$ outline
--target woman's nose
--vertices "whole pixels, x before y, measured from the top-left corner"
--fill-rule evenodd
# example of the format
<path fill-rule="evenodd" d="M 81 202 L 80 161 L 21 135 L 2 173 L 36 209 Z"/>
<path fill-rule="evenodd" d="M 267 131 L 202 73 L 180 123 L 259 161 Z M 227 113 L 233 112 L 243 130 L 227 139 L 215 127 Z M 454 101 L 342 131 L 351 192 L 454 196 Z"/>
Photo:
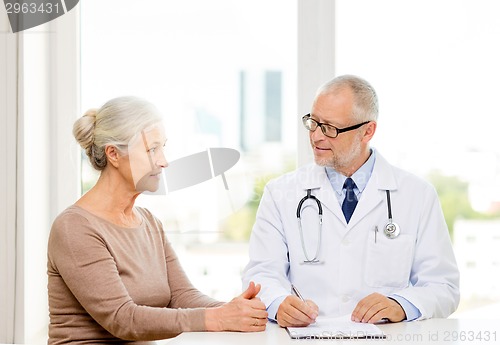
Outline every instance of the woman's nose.
<path fill-rule="evenodd" d="M 168 163 L 164 154 L 163 150 L 161 150 L 161 155 L 157 161 L 156 160 L 156 165 L 159 167 L 164 168 L 168 167 Z"/>

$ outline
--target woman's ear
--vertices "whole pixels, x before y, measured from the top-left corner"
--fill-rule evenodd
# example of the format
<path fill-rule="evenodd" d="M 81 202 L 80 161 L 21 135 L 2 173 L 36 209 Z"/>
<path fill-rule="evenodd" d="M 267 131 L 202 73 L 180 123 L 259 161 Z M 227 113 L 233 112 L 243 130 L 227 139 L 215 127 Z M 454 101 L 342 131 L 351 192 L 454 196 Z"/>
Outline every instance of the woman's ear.
<path fill-rule="evenodd" d="M 116 168 L 118 168 L 119 164 L 120 153 L 116 146 L 112 145 L 107 145 L 105 149 L 105 153 L 107 158 L 108 164 L 110 164 L 114 166 Z"/>

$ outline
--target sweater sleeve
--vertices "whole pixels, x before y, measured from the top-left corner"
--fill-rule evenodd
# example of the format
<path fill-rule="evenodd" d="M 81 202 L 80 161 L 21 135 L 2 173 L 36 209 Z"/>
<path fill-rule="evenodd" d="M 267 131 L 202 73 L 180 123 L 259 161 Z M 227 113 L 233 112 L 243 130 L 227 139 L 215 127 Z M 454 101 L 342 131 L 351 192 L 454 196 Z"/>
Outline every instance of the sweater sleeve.
<path fill-rule="evenodd" d="M 201 308 L 195 308 L 212 303 L 184 303 L 189 295 L 197 295 L 195 288 L 186 288 L 187 284 L 175 257 L 167 260 L 172 272 L 169 279 L 177 301 L 172 304 L 172 308 L 153 307 L 135 304 L 123 283 L 119 274 L 115 260 L 106 245 L 105 241 L 92 224 L 83 216 L 72 214 L 67 214 L 55 220 L 49 241 L 49 263 L 57 270 L 74 297 L 94 320 L 115 337 L 127 340 L 153 340 L 167 338 L 185 331 L 205 331 L 204 316 L 206 311 Z M 190 309 L 172 309 L 181 307 Z"/>

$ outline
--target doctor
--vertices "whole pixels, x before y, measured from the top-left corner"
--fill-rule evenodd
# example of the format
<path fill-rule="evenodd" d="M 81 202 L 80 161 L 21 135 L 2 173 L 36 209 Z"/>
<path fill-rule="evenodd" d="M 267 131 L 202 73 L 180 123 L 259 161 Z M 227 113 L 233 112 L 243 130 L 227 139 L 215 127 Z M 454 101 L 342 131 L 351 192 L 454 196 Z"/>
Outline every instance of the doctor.
<path fill-rule="evenodd" d="M 318 90 L 310 114 L 303 117 L 302 121 L 309 134 L 315 162 L 269 182 L 264 191 L 250 239 L 250 260 L 243 274 L 244 285 L 254 281 L 262 285 L 260 297 L 265 304 L 270 318 L 282 326 L 306 326 L 314 321 L 318 315 L 337 316 L 349 314 L 353 321 L 374 323 L 384 319 L 395 322 L 448 316 L 456 310 L 459 300 L 459 275 L 447 228 L 435 189 L 427 182 L 388 163 L 383 156 L 369 145 L 377 129 L 378 101 L 375 91 L 369 83 L 357 76 L 345 75 L 329 81 Z M 291 293 L 291 283 L 295 286 L 306 302 Z"/>

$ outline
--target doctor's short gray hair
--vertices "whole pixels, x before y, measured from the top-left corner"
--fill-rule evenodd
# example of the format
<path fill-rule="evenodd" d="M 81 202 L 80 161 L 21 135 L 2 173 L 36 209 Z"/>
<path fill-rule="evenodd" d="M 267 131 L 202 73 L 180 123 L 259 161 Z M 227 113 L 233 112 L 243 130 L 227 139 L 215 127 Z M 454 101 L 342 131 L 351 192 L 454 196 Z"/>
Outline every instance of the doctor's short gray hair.
<path fill-rule="evenodd" d="M 340 89 L 347 87 L 351 89 L 354 95 L 353 116 L 358 122 L 367 121 L 376 121 L 378 118 L 378 97 L 372 85 L 365 80 L 355 75 L 342 75 L 331 80 L 322 85 L 318 90 L 316 94 L 316 98 L 323 94 L 334 93 Z"/>
<path fill-rule="evenodd" d="M 90 109 L 73 124 L 73 134 L 76 140 L 85 151 L 93 167 L 97 170 L 101 171 L 106 167 L 107 161 L 105 150 L 106 146 L 111 145 L 116 146 L 120 151 L 125 152 L 126 147 L 133 137 L 143 130 L 160 122 L 162 119 L 159 112 L 155 106 L 149 102 L 140 98 L 129 96 L 112 99 L 106 103 L 99 109 Z"/>

